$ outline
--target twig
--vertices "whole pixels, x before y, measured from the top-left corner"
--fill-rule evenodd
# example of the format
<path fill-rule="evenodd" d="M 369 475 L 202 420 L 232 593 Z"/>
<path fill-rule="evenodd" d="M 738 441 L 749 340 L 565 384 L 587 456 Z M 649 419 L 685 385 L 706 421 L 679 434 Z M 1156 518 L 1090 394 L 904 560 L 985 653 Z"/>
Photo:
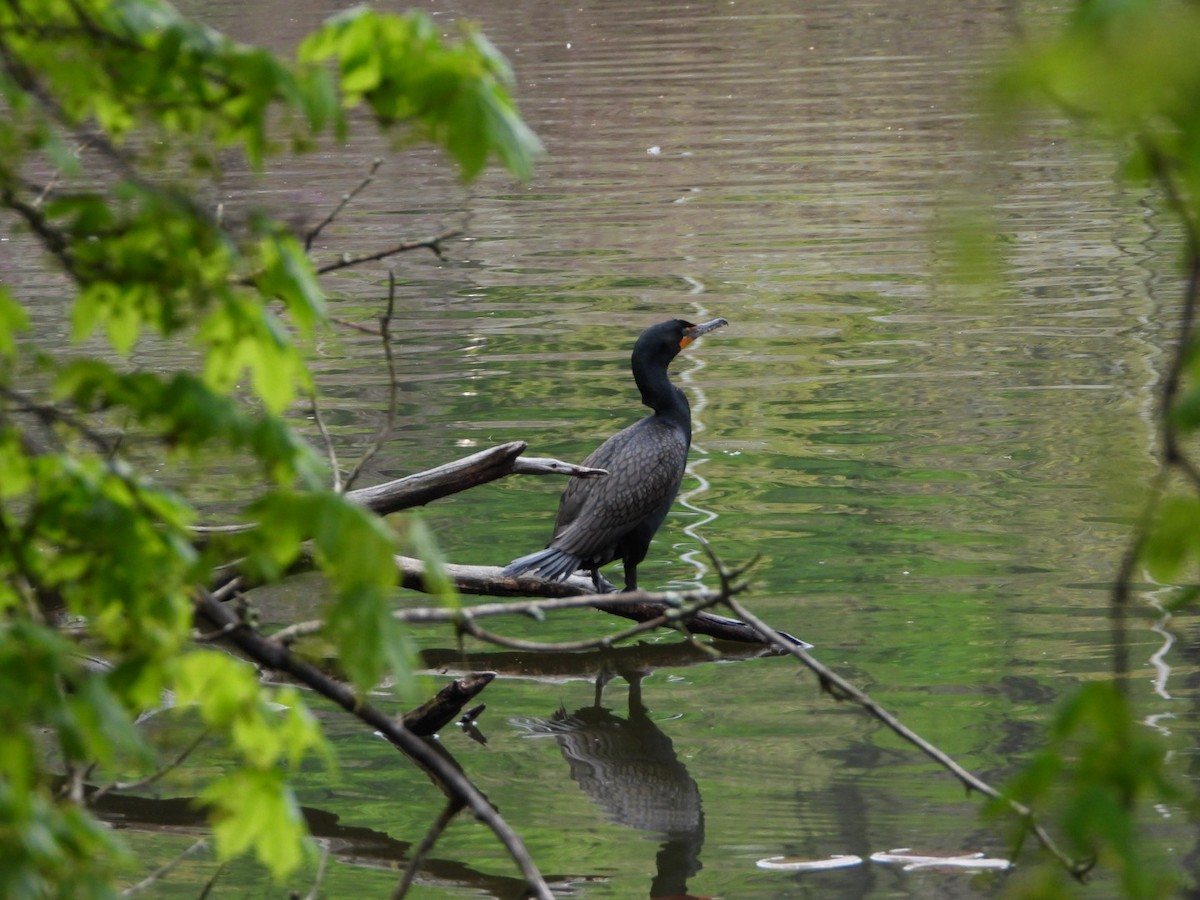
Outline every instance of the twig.
<path fill-rule="evenodd" d="M 751 613 L 735 599 L 731 597 L 725 601 L 730 610 L 743 621 L 758 631 L 765 641 L 784 649 L 816 675 L 823 690 L 840 700 L 851 700 L 865 710 L 899 736 L 916 747 L 952 774 L 965 786 L 1006 805 L 1019 817 L 1047 851 L 1057 859 L 1074 878 L 1082 879 L 1091 867 L 1072 859 L 1056 845 L 1029 807 L 1005 795 L 964 768 L 951 757 L 910 729 L 865 693 L 812 657 L 805 648 L 787 643 L 776 630 Z"/>
<path fill-rule="evenodd" d="M 337 206 L 316 226 L 306 234 L 304 246 L 306 253 L 310 251 L 313 244 L 324 229 L 333 222 L 340 213 L 364 190 L 372 183 L 375 175 L 384 160 L 380 157 L 375 159 L 367 175 L 357 187 L 348 193 L 344 194 Z"/>
<path fill-rule="evenodd" d="M 632 605 L 655 602 L 681 606 L 692 603 L 708 606 L 720 601 L 722 593 L 702 589 L 683 593 L 658 593 L 639 591 L 616 595 L 584 593 L 562 597 L 553 597 L 515 602 L 472 605 L 466 611 L 443 607 L 423 607 L 393 610 L 392 616 L 398 621 L 410 624 L 454 624 L 460 621 L 465 611 L 471 619 L 517 615 L 525 616 L 540 620 L 549 612 L 590 607 L 601 601 L 614 605 L 625 604 Z M 269 639 L 287 644 L 299 639 L 322 632 L 326 626 L 324 620 L 311 620 L 296 623 L 272 634 Z M 418 562 L 402 558 L 407 562 Z"/>
<path fill-rule="evenodd" d="M 24 393 L 0 384 L 0 395 L 8 398 L 16 404 L 21 411 L 31 414 L 46 426 L 59 423 L 68 427 L 77 433 L 93 446 L 99 455 L 111 459 L 116 447 L 114 443 L 71 413 L 55 405 L 40 403 Z"/>
<path fill-rule="evenodd" d="M 330 321 L 332 322 L 374 337 L 377 333 L 377 329 L 373 327 L 341 317 L 334 316 L 330 316 Z"/>
<path fill-rule="evenodd" d="M 593 650 L 608 649 L 628 639 L 661 627 L 671 627 L 683 633 L 686 638 L 707 651 L 712 649 L 695 641 L 693 635 L 683 626 L 691 617 L 706 607 L 722 601 L 724 597 L 719 594 L 703 602 L 683 609 L 667 608 L 658 616 L 644 620 L 622 631 L 597 638 L 577 641 L 556 643 L 527 641 L 508 637 L 483 629 L 474 620 L 473 610 L 459 610 L 455 623 L 459 633 L 466 633 L 480 640 L 510 649 L 532 652 L 577 652 Z"/>
<path fill-rule="evenodd" d="M 318 267 L 315 273 L 319 275 L 334 271 L 384 259 L 402 253 L 420 249 L 428 249 L 442 259 L 442 243 L 462 235 L 462 229 L 451 229 L 429 238 L 404 242 L 390 248 L 365 255 L 353 256 L 346 255 L 334 262 Z"/>
<path fill-rule="evenodd" d="M 334 491 L 339 493 L 343 491 L 343 483 L 335 448 L 330 434 L 321 412 L 315 389 L 309 398 L 313 417 L 324 444 L 329 462 Z"/>
<path fill-rule="evenodd" d="M 1139 141 L 1172 210 L 1184 225 L 1186 241 L 1187 271 L 1178 335 L 1162 385 L 1158 405 L 1162 451 L 1158 468 L 1151 480 L 1146 499 L 1118 568 L 1111 595 L 1114 684 L 1121 693 L 1128 691 L 1129 654 L 1125 625 L 1132 599 L 1134 578 L 1167 488 L 1170 471 L 1178 470 L 1196 490 L 1200 490 L 1200 470 L 1183 450 L 1177 426 L 1172 417 L 1183 382 L 1187 358 L 1192 349 L 1197 308 L 1200 303 L 1200 226 L 1192 212 L 1192 206 L 1182 194 L 1164 152 L 1145 134 Z"/>
<path fill-rule="evenodd" d="M 1176 404 L 1183 380 L 1187 358 L 1192 349 L 1197 307 L 1200 302 L 1200 225 L 1192 214 L 1192 205 L 1180 193 L 1180 188 L 1172 174 L 1170 164 L 1160 149 L 1148 137 L 1142 136 L 1142 145 L 1172 210 L 1185 226 L 1187 262 L 1187 279 L 1184 292 L 1178 336 L 1162 388 L 1159 413 L 1162 429 L 1164 463 L 1176 467 L 1191 481 L 1194 489 L 1200 490 L 1200 470 L 1183 451 L 1180 445 L 1178 430 L 1171 415 Z"/>
<path fill-rule="evenodd" d="M 205 900 L 210 896 L 217 881 L 223 873 L 227 865 L 227 862 L 221 862 L 205 883 L 203 888 L 197 898 L 197 900 Z"/>
<path fill-rule="evenodd" d="M 320 887 L 323 880 L 329 856 L 329 850 L 327 846 L 322 848 L 321 854 L 313 884 L 305 897 L 305 900 L 317 900 Z"/>
<path fill-rule="evenodd" d="M 429 828 L 419 845 L 415 849 L 402 878 L 392 895 L 393 900 L 402 900 L 407 894 L 422 863 L 452 820 L 462 809 L 462 804 L 450 800 Z"/>
<path fill-rule="evenodd" d="M 380 450 L 394 429 L 397 413 L 398 396 L 397 375 L 391 340 L 390 324 L 394 314 L 396 279 L 394 269 L 390 269 L 387 306 L 384 314 L 379 317 L 379 333 L 387 365 L 388 381 L 388 400 L 386 420 L 377 432 L 371 444 L 347 477 L 345 483 L 345 490 L 350 490 L 366 465 Z"/>
<path fill-rule="evenodd" d="M 207 846 L 206 839 L 199 839 L 177 856 L 157 869 L 141 881 L 134 884 L 122 891 L 122 896 L 131 896 L 151 887 L 168 874 L 180 863 L 187 858 Z"/>
<path fill-rule="evenodd" d="M 180 766 L 190 755 L 209 735 L 209 730 L 204 730 L 177 755 L 172 761 L 160 768 L 150 775 L 138 780 L 129 782 L 113 782 L 96 790 L 87 796 L 88 803 L 93 802 L 105 796 L 112 791 L 126 791 L 139 789 L 153 783 Z"/>

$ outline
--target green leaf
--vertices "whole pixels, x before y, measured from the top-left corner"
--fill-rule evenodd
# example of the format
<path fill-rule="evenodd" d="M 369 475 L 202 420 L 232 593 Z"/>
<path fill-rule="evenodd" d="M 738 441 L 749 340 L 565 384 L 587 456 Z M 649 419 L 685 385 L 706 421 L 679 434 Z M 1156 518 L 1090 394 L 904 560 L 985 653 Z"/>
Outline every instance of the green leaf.
<path fill-rule="evenodd" d="M 1142 551 L 1142 560 L 1153 577 L 1160 583 L 1173 583 L 1185 565 L 1195 566 L 1200 565 L 1200 498 L 1193 496 L 1174 496 L 1164 499 L 1146 537 Z"/>
<path fill-rule="evenodd" d="M 428 14 L 416 11 L 398 17 L 357 8 L 329 18 L 321 29 L 302 44 L 298 55 L 303 62 L 314 63 L 336 58 L 345 107 L 353 107 L 365 103 L 384 127 L 402 123 L 411 127 L 416 135 L 440 142 L 456 162 L 464 181 L 475 179 L 492 155 L 522 180 L 530 176 L 534 159 L 543 152 L 540 142 L 518 116 L 507 86 L 512 84 L 512 71 L 496 48 L 469 26 L 464 40 L 443 41 Z"/>
<path fill-rule="evenodd" d="M 281 769 L 243 769 L 227 775 L 204 790 L 200 796 L 212 809 L 211 817 L 218 854 L 222 860 L 228 860 L 252 850 L 257 858 L 269 869 L 276 880 L 282 880 L 296 870 L 303 860 L 305 849 L 310 846 L 306 841 L 307 831 L 295 797 L 286 784 Z"/>
<path fill-rule="evenodd" d="M 420 515 L 410 514 L 408 537 L 414 547 L 416 556 L 424 563 L 426 584 L 429 592 L 435 595 L 444 606 L 457 609 L 461 606 L 461 601 L 453 582 L 446 573 L 446 561 L 432 533 Z"/>
<path fill-rule="evenodd" d="M 298 387 L 310 387 L 311 379 L 303 360 L 274 316 L 261 305 L 246 297 L 229 297 L 213 310 L 202 326 L 199 337 L 206 348 L 204 374 L 205 382 L 219 392 L 228 392 L 234 388 L 243 374 L 249 370 L 256 393 L 271 413 L 279 413 L 292 401 Z"/>
<path fill-rule="evenodd" d="M 316 323 L 325 319 L 325 298 L 310 261 L 299 242 L 289 234 L 277 233 L 263 240 L 260 249 L 264 267 L 256 283 L 264 296 L 281 298 L 286 304 L 302 334 L 312 337 Z"/>
<path fill-rule="evenodd" d="M 0 283 L 0 356 L 12 357 L 16 351 L 16 334 L 28 329 L 28 317 L 23 306 L 16 301 L 4 285 Z"/>

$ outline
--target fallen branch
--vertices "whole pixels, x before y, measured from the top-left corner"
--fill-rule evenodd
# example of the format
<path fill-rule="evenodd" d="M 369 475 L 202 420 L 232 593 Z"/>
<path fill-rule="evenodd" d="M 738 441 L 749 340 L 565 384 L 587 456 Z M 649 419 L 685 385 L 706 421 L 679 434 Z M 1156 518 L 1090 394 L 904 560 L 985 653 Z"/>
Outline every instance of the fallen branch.
<path fill-rule="evenodd" d="M 553 459 L 522 457 L 527 445 L 524 441 L 514 441 L 487 449 L 441 466 L 379 485 L 347 492 L 347 497 L 361 503 L 380 516 L 418 506 L 507 476 L 523 474 L 542 475 L 567 475 L 577 477 L 601 477 L 607 474 L 606 470 L 584 467 Z"/>
<path fill-rule="evenodd" d="M 522 457 L 527 444 L 521 440 L 495 446 L 428 470 L 378 485 L 345 492 L 348 498 L 362 504 L 378 515 L 384 515 L 427 504 L 435 500 L 511 475 L 560 475 L 589 478 L 607 476 L 606 470 L 586 467 L 550 458 Z M 196 526 L 190 530 L 198 535 L 243 533 L 257 527 L 255 523 L 239 523 L 230 525 Z"/>
<path fill-rule="evenodd" d="M 575 597 L 583 599 L 577 604 L 590 606 L 600 611 L 645 623 L 664 618 L 653 626 L 671 626 L 671 620 L 680 618 L 679 605 L 687 602 L 707 606 L 745 590 L 745 584 L 728 584 L 719 592 L 656 593 L 642 591 L 596 594 L 590 578 L 574 576 L 559 582 L 533 577 L 505 576 L 501 568 L 447 564 L 443 568 L 444 574 L 459 593 L 498 596 L 523 596 L 536 595 L 553 598 Z M 691 632 L 723 640 L 739 642 L 762 643 L 761 634 L 737 620 L 707 612 L 700 611 L 691 614 L 687 623 Z M 409 557 L 396 557 L 403 586 L 426 593 L 433 593 L 432 585 L 427 582 L 425 563 Z M 801 640 L 781 632 L 788 641 L 804 646 L 812 646 Z M 481 607 L 473 607 L 468 611 L 474 617 Z M 450 622 L 460 611 L 449 610 Z"/>
<path fill-rule="evenodd" d="M 378 731 L 421 768 L 444 790 L 451 801 L 467 808 L 497 836 L 521 871 L 528 888 L 544 900 L 552 900 L 552 895 L 522 841 L 469 779 L 415 734 L 368 703 L 347 686 L 330 678 L 310 664 L 298 658 L 283 644 L 271 640 L 239 620 L 231 609 L 202 592 L 195 599 L 196 613 L 210 620 L 221 630 L 227 630 L 226 639 L 262 667 L 282 672 L 335 703 Z"/>
<path fill-rule="evenodd" d="M 816 675 L 822 689 L 838 700 L 849 700 L 860 706 L 900 737 L 920 750 L 950 772 L 969 790 L 974 790 L 1005 805 L 1020 818 L 1046 851 L 1055 857 L 1074 878 L 1082 879 L 1091 867 L 1091 863 L 1075 861 L 1059 848 L 1029 807 L 1007 796 L 960 765 L 954 759 L 910 729 L 865 693 L 821 663 L 808 653 L 806 648 L 784 642 L 782 634 L 751 613 L 731 596 L 726 602 L 731 611 L 759 633 L 763 640 L 784 649 Z"/>

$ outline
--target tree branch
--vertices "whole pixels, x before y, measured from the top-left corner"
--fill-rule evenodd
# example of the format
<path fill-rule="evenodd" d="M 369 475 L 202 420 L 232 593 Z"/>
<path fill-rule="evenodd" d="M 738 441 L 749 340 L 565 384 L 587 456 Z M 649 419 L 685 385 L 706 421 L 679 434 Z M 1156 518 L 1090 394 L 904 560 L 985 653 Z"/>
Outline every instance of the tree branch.
<path fill-rule="evenodd" d="M 379 318 L 379 334 L 387 366 L 388 380 L 388 403 L 385 423 L 379 428 L 371 444 L 345 480 L 344 490 L 350 490 L 366 465 L 379 451 L 395 426 L 398 399 L 397 376 L 394 355 L 391 344 L 390 324 L 394 314 L 396 280 L 394 268 L 389 270 L 389 285 L 386 312 Z"/>
<path fill-rule="evenodd" d="M 413 849 L 410 861 L 400 881 L 392 895 L 393 900 L 402 900 L 407 894 L 424 860 L 455 816 L 461 811 L 461 806 L 451 800 L 439 814 L 419 844 Z"/>
<path fill-rule="evenodd" d="M 920 750 L 950 772 L 965 786 L 1005 805 L 1018 816 L 1046 850 L 1076 879 L 1082 879 L 1091 868 L 1091 863 L 1082 863 L 1072 859 L 1058 847 L 1030 808 L 1007 796 L 958 764 L 954 759 L 910 729 L 865 693 L 841 677 L 810 655 L 805 648 L 782 640 L 782 634 L 751 613 L 735 599 L 731 597 L 725 602 L 731 611 L 761 635 L 764 641 L 781 647 L 816 675 L 822 689 L 838 700 L 850 700 L 865 710 L 900 737 Z"/>
<path fill-rule="evenodd" d="M 344 195 L 336 207 L 316 226 L 308 232 L 305 237 L 304 246 L 306 253 L 311 251 L 312 245 L 326 227 L 333 223 L 339 214 L 364 190 L 370 185 L 383 162 L 382 157 L 376 157 L 367 175 L 357 187 Z"/>
<path fill-rule="evenodd" d="M 566 475 L 574 477 L 601 477 L 607 474 L 606 470 L 585 467 L 550 458 L 526 458 L 521 456 L 527 445 L 521 440 L 492 447 L 438 467 L 378 485 L 345 492 L 348 498 L 362 504 L 378 515 L 384 515 L 427 504 L 433 501 L 507 476 L 521 474 L 544 475 Z M 196 535 L 241 533 L 257 527 L 253 522 L 228 525 L 195 526 L 191 529 Z"/>
<path fill-rule="evenodd" d="M 315 271 L 319 275 L 387 258 L 391 256 L 420 249 L 428 249 L 442 259 L 442 243 L 462 235 L 463 231 L 457 228 L 448 230 L 429 238 L 403 242 L 390 248 L 369 254 L 354 256 L 345 255 L 337 261 L 317 267 Z"/>
<path fill-rule="evenodd" d="M 272 641 L 238 620 L 233 612 L 201 591 L 195 601 L 197 612 L 221 628 L 233 626 L 226 637 L 252 660 L 267 668 L 283 672 L 340 706 L 382 734 L 446 790 L 451 800 L 461 802 L 492 830 L 519 868 L 530 890 L 543 900 L 553 900 L 550 891 L 520 838 L 472 783 L 463 774 L 409 730 L 366 702 L 347 686 L 330 678 L 310 664 L 299 659 L 280 643 Z"/>

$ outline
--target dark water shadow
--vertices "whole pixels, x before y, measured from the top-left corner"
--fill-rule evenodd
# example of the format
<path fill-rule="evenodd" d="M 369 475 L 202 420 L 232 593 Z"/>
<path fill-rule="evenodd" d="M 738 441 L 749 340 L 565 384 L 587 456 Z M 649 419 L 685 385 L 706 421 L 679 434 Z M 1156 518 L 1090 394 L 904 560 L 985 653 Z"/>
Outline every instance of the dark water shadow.
<path fill-rule="evenodd" d="M 364 868 L 396 871 L 397 881 L 408 863 L 415 842 L 395 839 L 382 831 L 342 824 L 339 816 L 323 809 L 304 806 L 300 810 L 311 834 L 321 848 L 339 863 Z M 100 819 L 115 829 L 158 834 L 192 835 L 199 839 L 211 836 L 204 803 L 195 797 L 160 798 L 110 793 L 95 800 L 91 808 Z M 465 888 L 480 896 L 508 899 L 528 896 L 524 879 L 480 871 L 457 859 L 443 859 L 430 855 L 423 860 L 418 882 L 422 887 Z M 551 888 L 561 888 L 586 878 L 578 875 L 542 874 Z"/>

